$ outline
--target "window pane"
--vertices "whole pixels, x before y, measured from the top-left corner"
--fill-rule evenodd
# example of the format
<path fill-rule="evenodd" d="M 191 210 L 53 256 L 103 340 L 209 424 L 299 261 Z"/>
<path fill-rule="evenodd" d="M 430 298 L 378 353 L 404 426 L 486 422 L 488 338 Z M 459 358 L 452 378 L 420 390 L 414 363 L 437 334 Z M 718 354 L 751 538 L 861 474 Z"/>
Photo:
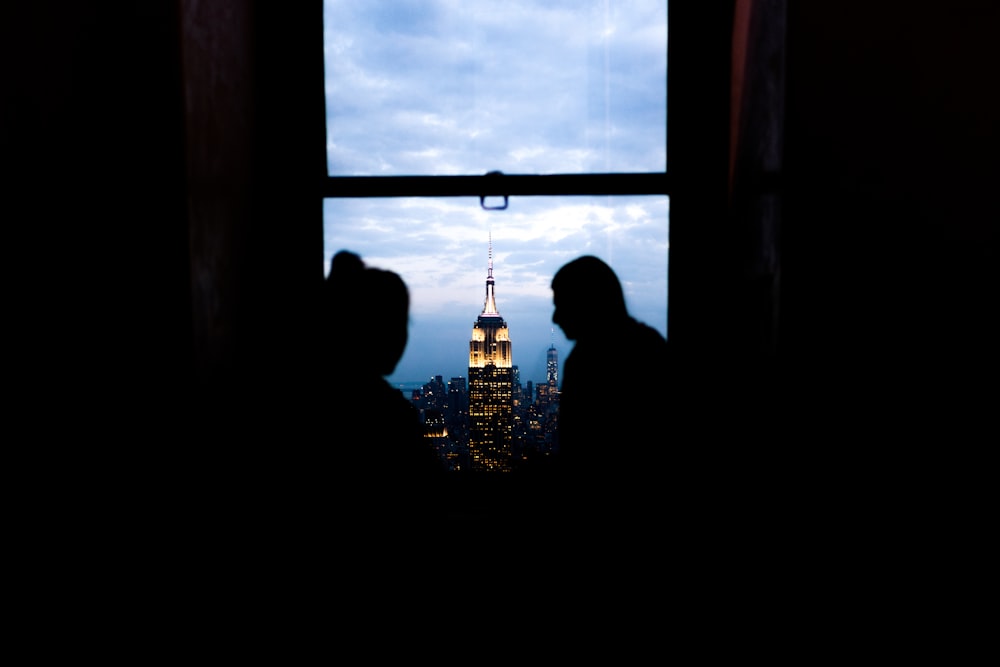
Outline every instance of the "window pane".
<path fill-rule="evenodd" d="M 468 376 L 468 353 L 473 324 L 484 308 L 491 238 L 497 310 L 509 326 L 513 361 L 520 369 L 521 383 L 546 381 L 546 350 L 554 343 L 561 363 L 572 347 L 552 321 L 551 278 L 563 264 L 585 253 L 605 259 L 622 281 L 630 313 L 667 336 L 667 284 L 669 197 L 661 196 L 605 197 L 516 197 L 505 212 L 484 211 L 473 198 L 326 199 L 325 203 L 324 274 L 328 273 L 330 257 L 342 248 L 359 253 L 368 265 L 399 272 L 411 290 L 410 336 L 406 352 L 389 381 L 398 385 L 422 384 L 437 374 L 447 379 Z"/>
<path fill-rule="evenodd" d="M 561 0 L 438 0 L 325 0 L 325 54 L 329 174 L 334 175 L 470 175 L 496 170 L 512 173 L 665 172 L 667 1 Z"/>

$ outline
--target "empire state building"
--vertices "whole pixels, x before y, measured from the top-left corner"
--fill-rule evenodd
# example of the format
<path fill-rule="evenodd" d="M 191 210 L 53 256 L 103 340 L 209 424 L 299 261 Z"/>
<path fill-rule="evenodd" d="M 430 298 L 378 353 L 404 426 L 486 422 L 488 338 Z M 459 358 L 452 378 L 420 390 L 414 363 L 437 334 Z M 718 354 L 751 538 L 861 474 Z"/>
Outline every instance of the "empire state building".
<path fill-rule="evenodd" d="M 484 308 L 473 327 L 469 356 L 469 413 L 470 433 L 469 448 L 473 470 L 506 472 L 511 470 L 513 419 L 513 379 L 514 375 L 508 326 L 497 310 L 494 291 L 492 244 L 490 240 L 488 270 Z"/>

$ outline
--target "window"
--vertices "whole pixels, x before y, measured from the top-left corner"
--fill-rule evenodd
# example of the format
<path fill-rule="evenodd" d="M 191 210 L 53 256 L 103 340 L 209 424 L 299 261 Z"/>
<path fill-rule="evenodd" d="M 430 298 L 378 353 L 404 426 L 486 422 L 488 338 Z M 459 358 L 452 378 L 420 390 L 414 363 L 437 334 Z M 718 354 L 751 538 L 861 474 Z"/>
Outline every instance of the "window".
<path fill-rule="evenodd" d="M 621 277 L 631 313 L 667 334 L 667 266 L 669 251 L 669 183 L 666 170 L 666 93 L 667 9 L 664 0 L 625 3 L 612 1 L 422 2 L 394 0 L 362 3 L 326 0 L 324 11 L 329 176 L 324 191 L 324 273 L 332 254 L 343 247 L 359 253 L 369 264 L 398 271 L 412 290 L 410 344 L 390 381 L 399 386 L 425 383 L 431 376 L 466 376 L 471 329 L 483 306 L 488 263 L 492 257 L 497 308 L 509 325 L 513 357 L 522 381 L 545 382 L 548 347 L 554 345 L 563 359 L 572 346 L 551 322 L 550 278 L 564 262 L 586 253 L 606 260 Z"/>

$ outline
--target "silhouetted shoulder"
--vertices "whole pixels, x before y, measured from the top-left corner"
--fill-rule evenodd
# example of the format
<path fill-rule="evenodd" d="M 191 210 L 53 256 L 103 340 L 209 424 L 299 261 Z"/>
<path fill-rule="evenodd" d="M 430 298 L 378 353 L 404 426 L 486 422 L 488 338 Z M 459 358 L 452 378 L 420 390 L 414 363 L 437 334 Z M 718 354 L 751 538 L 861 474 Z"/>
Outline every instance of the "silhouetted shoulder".
<path fill-rule="evenodd" d="M 634 336 L 638 339 L 651 345 L 666 347 L 667 342 L 665 338 L 659 331 L 648 325 L 637 320 L 632 319 L 631 327 Z"/>

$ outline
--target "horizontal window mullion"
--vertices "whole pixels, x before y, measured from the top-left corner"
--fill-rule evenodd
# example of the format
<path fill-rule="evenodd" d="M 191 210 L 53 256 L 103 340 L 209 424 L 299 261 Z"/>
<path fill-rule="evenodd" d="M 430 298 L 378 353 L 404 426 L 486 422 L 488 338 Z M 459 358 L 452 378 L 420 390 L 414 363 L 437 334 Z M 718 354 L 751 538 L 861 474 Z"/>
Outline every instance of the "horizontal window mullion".
<path fill-rule="evenodd" d="M 549 196 L 572 195 L 669 195 L 669 179 L 667 173 L 649 173 L 554 174 L 550 175 L 492 174 L 478 176 L 334 176 L 325 178 L 322 196 L 330 198 L 374 197 L 521 196 L 545 195 Z"/>

